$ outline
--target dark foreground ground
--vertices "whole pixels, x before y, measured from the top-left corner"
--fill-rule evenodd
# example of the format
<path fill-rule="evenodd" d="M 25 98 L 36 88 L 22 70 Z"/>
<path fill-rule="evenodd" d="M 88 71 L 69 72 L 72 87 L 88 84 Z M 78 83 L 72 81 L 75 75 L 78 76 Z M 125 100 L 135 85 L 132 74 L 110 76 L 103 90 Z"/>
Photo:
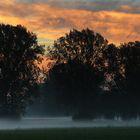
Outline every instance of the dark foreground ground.
<path fill-rule="evenodd" d="M 140 127 L 138 128 L 117 128 L 113 128 L 109 127 L 111 128 L 71 128 L 49 129 L 44 129 L 26 130 L 1 130 L 0 133 L 0 140 L 140 140 Z"/>

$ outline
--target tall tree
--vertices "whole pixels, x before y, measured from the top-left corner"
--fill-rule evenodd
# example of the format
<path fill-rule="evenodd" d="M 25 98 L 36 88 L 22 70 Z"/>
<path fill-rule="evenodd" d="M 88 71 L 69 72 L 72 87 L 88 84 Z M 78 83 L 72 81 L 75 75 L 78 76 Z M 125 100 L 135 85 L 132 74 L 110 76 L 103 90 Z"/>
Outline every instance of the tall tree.
<path fill-rule="evenodd" d="M 55 41 L 53 47 L 47 51 L 49 51 L 49 57 L 53 59 L 57 60 L 57 63 L 62 62 L 68 62 L 69 60 L 80 61 L 83 63 L 87 63 L 91 64 L 94 63 L 95 58 L 100 55 L 101 50 L 105 48 L 108 43 L 108 41 L 98 33 L 95 32 L 87 28 L 88 29 L 84 29 L 81 31 L 75 30 L 70 31 L 70 33 L 65 35 L 64 37 L 60 37 L 59 39 Z"/>
<path fill-rule="evenodd" d="M 140 97 L 139 93 L 140 89 L 139 79 L 140 77 L 140 42 L 136 41 L 137 42 L 132 42 L 121 44 L 118 48 L 108 45 L 108 46 L 103 52 L 103 57 L 107 64 L 107 67 L 105 67 L 106 71 L 105 73 L 107 77 L 107 81 L 110 89 L 108 92 L 110 92 L 110 94 L 104 94 L 104 96 L 102 96 L 102 110 L 105 110 L 104 115 L 109 118 L 109 115 L 113 117 L 118 116 L 123 118 L 121 119 L 130 119 L 135 118 L 139 115 L 140 111 L 139 109 L 140 105 L 139 101 Z"/>
<path fill-rule="evenodd" d="M 75 30 L 71 31 L 70 32 L 70 33 L 65 36 L 60 38 L 56 41 L 55 42 L 53 47 L 49 52 L 49 57 L 57 62 L 55 64 L 49 72 L 49 76 L 46 82 L 46 95 L 48 95 L 54 93 L 57 101 L 65 106 L 69 107 L 69 109 L 73 111 L 78 113 L 78 116 L 85 117 L 91 116 L 88 114 L 92 114 L 93 117 L 93 112 L 95 112 L 93 108 L 95 107 L 95 101 L 99 92 L 100 84 L 104 81 L 103 70 L 96 67 L 97 63 L 96 58 L 101 56 L 101 50 L 105 48 L 107 44 L 107 40 L 104 39 L 100 34 L 96 33 L 91 30 L 87 29 L 84 30 L 80 31 Z"/>
<path fill-rule="evenodd" d="M 106 46 L 101 52 L 102 53 L 101 57 L 97 57 L 97 59 L 100 63 L 96 66 L 100 68 L 100 64 L 101 65 L 104 72 L 105 80 L 105 84 L 104 82 L 103 89 L 104 89 L 101 96 L 100 97 L 98 103 L 100 107 L 98 110 L 100 116 L 104 116 L 106 118 L 113 118 L 118 115 L 118 109 L 121 108 L 120 103 L 121 101 L 122 89 L 120 86 L 121 81 L 122 83 L 123 78 L 121 70 L 120 57 L 120 49 L 118 48 L 113 44 L 110 44 Z"/>
<path fill-rule="evenodd" d="M 121 58 L 121 62 L 123 66 L 125 79 L 125 86 L 127 93 L 132 93 L 140 95 L 139 94 L 140 86 L 139 86 L 140 70 L 140 42 L 136 41 L 137 42 L 130 42 L 127 44 L 122 44 L 120 50 Z"/>
<path fill-rule="evenodd" d="M 120 46 L 121 64 L 122 64 L 124 77 L 122 89 L 125 91 L 125 96 L 124 102 L 125 100 L 125 106 L 124 104 L 127 114 L 127 118 L 131 118 L 134 117 L 136 118 L 139 113 L 140 115 L 140 109 L 139 111 L 140 106 L 140 102 L 139 104 L 140 98 L 140 85 L 139 81 L 140 77 L 140 42 L 138 41 L 134 42 L 131 42 L 123 44 Z M 122 83 L 121 84 L 122 86 Z"/>
<path fill-rule="evenodd" d="M 40 69 L 38 68 L 38 64 L 41 60 L 40 57 L 43 53 L 44 51 L 43 47 L 38 45 L 37 40 L 37 38 L 35 34 L 29 31 L 24 27 L 20 25 L 15 26 L 0 24 L 0 116 L 19 116 L 22 112 L 23 114 L 26 104 L 31 100 L 33 89 L 37 88 L 37 81 L 39 77 L 40 73 Z"/>

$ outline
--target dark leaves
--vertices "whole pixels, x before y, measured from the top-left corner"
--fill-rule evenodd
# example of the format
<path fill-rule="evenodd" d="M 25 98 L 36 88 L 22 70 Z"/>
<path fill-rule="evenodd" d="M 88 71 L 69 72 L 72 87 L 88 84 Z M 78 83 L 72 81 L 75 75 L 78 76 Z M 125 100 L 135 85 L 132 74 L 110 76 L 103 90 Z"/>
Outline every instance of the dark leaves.
<path fill-rule="evenodd" d="M 34 62 L 39 60 L 39 55 L 42 55 L 44 51 L 43 47 L 38 45 L 37 42 L 37 38 L 35 34 L 29 31 L 24 27 L 20 25 L 14 26 L 1 24 L 0 27 L 0 71 L 1 69 L 0 78 L 0 103 L 2 107 L 5 112 L 17 113 L 17 114 L 23 111 L 23 109 L 28 101 L 31 97 L 31 91 L 34 86 L 35 85 L 40 74 L 40 70 Z M 0 114 L 1 116 L 1 112 L 0 110 Z"/>

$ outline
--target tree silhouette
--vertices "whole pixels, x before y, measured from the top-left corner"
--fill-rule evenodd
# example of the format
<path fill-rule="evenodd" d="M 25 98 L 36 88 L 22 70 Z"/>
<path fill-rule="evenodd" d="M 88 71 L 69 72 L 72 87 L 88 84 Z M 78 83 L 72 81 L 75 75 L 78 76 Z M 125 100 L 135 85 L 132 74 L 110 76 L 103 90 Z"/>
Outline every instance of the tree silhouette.
<path fill-rule="evenodd" d="M 123 90 L 125 91 L 125 96 L 124 102 L 125 100 L 125 104 L 124 106 L 126 110 L 126 115 L 124 115 L 128 118 L 136 118 L 137 116 L 140 112 L 139 107 L 140 109 L 140 102 L 139 104 L 140 96 L 140 86 L 139 82 L 140 76 L 140 42 L 136 41 L 137 42 L 132 42 L 126 43 L 121 45 L 120 51 L 121 59 L 121 63 L 123 67 L 124 73 L 123 71 L 124 77 L 124 79 L 121 85 L 123 84 L 122 89 Z"/>
<path fill-rule="evenodd" d="M 119 48 L 114 47 L 109 45 L 108 46 L 103 52 L 104 60 L 107 61 L 107 67 L 105 67 L 106 71 L 105 73 L 109 78 L 110 79 L 108 84 L 110 88 L 111 89 L 107 92 L 110 94 L 105 94 L 101 97 L 102 101 L 102 103 L 101 114 L 105 114 L 103 115 L 108 118 L 109 118 L 111 115 L 113 119 L 115 116 L 119 116 L 123 119 L 130 119 L 135 118 L 140 114 L 140 110 L 139 109 L 140 105 L 139 101 L 140 97 L 139 93 L 140 89 L 139 79 L 140 77 L 140 42 L 136 41 L 137 42 L 132 42 L 121 44 Z"/>
<path fill-rule="evenodd" d="M 41 61 L 40 57 L 43 53 L 43 47 L 39 46 L 37 42 L 37 38 L 35 34 L 29 31 L 24 27 L 20 25 L 15 26 L 0 24 L 0 87 L 0 116 L 19 116 L 22 112 L 23 114 L 26 105 L 31 99 L 33 91 L 37 88 L 37 81 L 39 77 L 40 73 L 40 69 L 38 67 L 37 63 Z"/>
<path fill-rule="evenodd" d="M 98 101 L 99 108 L 98 108 L 97 112 L 99 112 L 98 115 L 102 117 L 103 116 L 106 118 L 112 119 L 113 118 L 117 115 L 118 115 L 118 108 L 120 108 L 120 106 L 119 104 L 121 99 L 120 96 L 122 94 L 122 90 L 120 86 L 121 80 L 122 82 L 123 77 L 121 73 L 120 55 L 120 50 L 113 44 L 108 44 L 101 52 L 101 57 L 98 57 L 95 59 L 99 61 L 99 64 L 97 63 L 98 64 L 97 67 L 102 68 L 104 72 L 105 80 L 103 87 L 104 91 L 103 89 L 102 93 L 99 98 Z"/>
<path fill-rule="evenodd" d="M 91 64 L 94 63 L 94 60 L 97 55 L 99 56 L 100 55 L 100 51 L 105 48 L 108 43 L 108 41 L 102 37 L 99 33 L 95 33 L 95 32 L 87 28 L 88 29 L 84 29 L 81 31 L 75 30 L 75 29 L 68 34 L 67 34 L 63 37 L 59 38 L 56 42 L 55 40 L 53 47 L 50 47 L 52 48 L 48 50 L 49 52 L 49 54 L 48 54 L 50 58 L 57 60 L 57 63 L 62 62 L 68 62 L 69 60 L 80 61 L 83 63 L 87 63 Z"/>
<path fill-rule="evenodd" d="M 99 89 L 101 84 L 104 80 L 103 71 L 100 69 L 96 67 L 96 61 L 95 61 L 97 57 L 100 57 L 100 51 L 105 48 L 107 44 L 107 40 L 104 39 L 100 34 L 92 32 L 94 31 L 87 29 L 80 32 L 81 31 L 74 30 L 72 31 L 64 37 L 62 37 L 56 41 L 55 42 L 53 47 L 49 52 L 49 57 L 57 62 L 55 64 L 49 71 L 48 78 L 45 85 L 47 98 L 48 97 L 50 97 L 48 95 L 53 93 L 56 101 L 59 103 L 57 104 L 62 104 L 66 110 L 69 110 L 74 113 L 74 118 L 80 117 L 87 118 L 93 117 L 95 111 L 93 111 L 95 107 L 95 101 L 97 97 L 100 90 Z"/>
<path fill-rule="evenodd" d="M 140 95 L 139 94 L 140 87 L 139 85 L 139 81 L 138 83 L 140 76 L 140 72 L 139 74 L 140 70 L 140 42 L 136 41 L 138 42 L 130 42 L 127 44 L 122 44 L 120 49 L 121 57 L 121 62 L 123 66 L 124 70 L 125 82 L 126 89 L 124 90 L 127 90 L 127 93 L 132 93 Z"/>

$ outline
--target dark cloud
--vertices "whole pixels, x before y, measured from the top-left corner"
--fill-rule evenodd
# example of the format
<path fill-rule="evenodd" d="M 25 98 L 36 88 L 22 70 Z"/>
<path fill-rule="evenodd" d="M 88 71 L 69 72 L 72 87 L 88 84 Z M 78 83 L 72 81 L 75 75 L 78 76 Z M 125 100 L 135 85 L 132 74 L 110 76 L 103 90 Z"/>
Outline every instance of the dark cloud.
<path fill-rule="evenodd" d="M 117 1 L 119 0 L 112 1 L 108 0 L 102 1 L 73 1 L 69 2 L 71 1 L 66 1 L 62 2 L 55 0 L 57 1 L 52 1 L 48 2 L 49 5 L 63 8 L 70 9 L 80 9 L 94 11 L 116 11 L 128 13 L 140 13 L 140 0 L 139 2 L 137 1 Z"/>
<path fill-rule="evenodd" d="M 27 3 L 46 3 L 53 7 L 56 7 L 70 9 L 80 9 L 94 11 L 117 11 L 129 13 L 140 13 L 140 1 L 138 0 L 17 0 L 17 2 L 22 3 L 20 2 Z"/>
<path fill-rule="evenodd" d="M 22 2 L 25 3 L 46 3 L 51 6 L 54 7 L 69 9 L 80 9 L 94 11 L 117 11 L 129 13 L 140 13 L 140 0 L 16 0 L 20 3 Z"/>

